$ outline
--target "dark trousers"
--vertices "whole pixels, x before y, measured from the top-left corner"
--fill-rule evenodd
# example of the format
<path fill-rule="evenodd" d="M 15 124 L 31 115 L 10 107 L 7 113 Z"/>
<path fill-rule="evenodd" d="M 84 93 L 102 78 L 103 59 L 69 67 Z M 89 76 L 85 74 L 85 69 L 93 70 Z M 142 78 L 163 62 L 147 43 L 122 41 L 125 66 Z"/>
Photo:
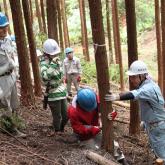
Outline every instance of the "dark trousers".
<path fill-rule="evenodd" d="M 49 101 L 48 103 L 51 110 L 52 115 L 53 119 L 53 124 L 55 131 L 64 131 L 64 128 L 68 120 L 67 113 L 67 101 L 66 99 L 62 99 L 62 100 L 53 101 Z"/>

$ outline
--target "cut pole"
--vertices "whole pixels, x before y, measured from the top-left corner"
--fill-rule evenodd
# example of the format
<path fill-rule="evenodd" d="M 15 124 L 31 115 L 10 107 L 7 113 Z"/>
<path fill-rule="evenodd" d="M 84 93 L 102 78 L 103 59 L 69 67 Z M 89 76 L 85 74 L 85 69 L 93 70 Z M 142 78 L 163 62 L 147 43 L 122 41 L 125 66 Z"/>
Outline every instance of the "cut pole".
<path fill-rule="evenodd" d="M 118 165 L 118 163 L 116 163 L 111 160 L 109 160 L 100 155 L 95 153 L 91 151 L 87 151 L 86 156 L 86 157 L 100 165 Z"/>
<path fill-rule="evenodd" d="M 164 162 L 161 158 L 157 158 L 156 161 L 156 165 L 163 165 Z"/>

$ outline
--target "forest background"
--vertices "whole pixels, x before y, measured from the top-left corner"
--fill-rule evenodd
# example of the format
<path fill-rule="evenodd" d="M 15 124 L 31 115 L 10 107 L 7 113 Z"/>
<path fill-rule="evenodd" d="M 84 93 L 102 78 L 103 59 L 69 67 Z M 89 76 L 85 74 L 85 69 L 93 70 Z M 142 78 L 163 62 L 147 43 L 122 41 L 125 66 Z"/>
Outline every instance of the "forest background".
<path fill-rule="evenodd" d="M 151 75 L 157 82 L 157 74 L 158 76 L 157 67 L 157 56 L 156 41 L 155 22 L 154 1 L 146 0 L 135 0 L 136 12 L 136 22 L 137 30 L 138 52 L 138 58 L 143 61 L 147 63 Z M 68 29 L 71 47 L 73 47 L 75 51 L 75 55 L 81 58 L 82 65 L 83 71 L 82 82 L 95 86 L 96 82 L 96 68 L 94 58 L 94 54 L 92 36 L 91 26 L 89 12 L 88 1 L 85 1 L 86 20 L 89 49 L 90 58 L 93 59 L 89 62 L 86 62 L 83 58 L 81 43 L 81 21 L 80 16 L 79 5 L 77 0 L 65 0 L 67 20 Z M 127 76 L 124 74 L 128 67 L 127 43 L 126 21 L 125 6 L 124 0 L 118 0 L 118 11 L 120 32 L 121 52 L 123 61 L 124 75 L 124 80 L 127 87 L 128 81 Z M 42 52 L 42 44 L 46 38 L 45 34 L 40 32 L 38 26 L 38 21 L 36 15 L 35 9 L 35 5 L 33 2 L 33 8 L 34 10 L 33 15 L 34 19 L 33 26 L 33 30 L 35 37 L 38 50 L 39 48 Z M 119 68 L 118 64 L 111 64 L 109 71 L 110 75 L 110 79 L 116 83 L 120 83 Z M 106 41 L 106 46 L 108 47 L 108 41 L 107 36 L 106 27 L 106 5 L 102 1 L 102 8 L 104 29 L 105 33 Z M 113 35 L 113 31 L 111 26 L 111 29 L 113 58 L 115 58 L 114 50 Z M 9 17 L 10 23 L 12 20 L 11 15 L 9 13 Z M 111 22 L 112 27 L 112 14 L 110 10 Z M 13 33 L 13 27 L 11 27 Z M 0 3 L 4 2 L 1 0 Z M 107 47 L 107 53 L 108 49 Z"/>

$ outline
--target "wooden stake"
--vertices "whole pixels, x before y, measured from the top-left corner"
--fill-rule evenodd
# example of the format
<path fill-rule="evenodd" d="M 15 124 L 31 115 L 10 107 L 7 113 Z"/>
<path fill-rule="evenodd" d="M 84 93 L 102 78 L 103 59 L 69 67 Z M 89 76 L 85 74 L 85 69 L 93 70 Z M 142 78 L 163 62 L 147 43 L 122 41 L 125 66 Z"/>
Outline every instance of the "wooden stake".
<path fill-rule="evenodd" d="M 157 158 L 156 161 L 156 165 L 163 165 L 164 162 L 161 158 Z"/>
<path fill-rule="evenodd" d="M 109 160 L 100 155 L 97 154 L 91 151 L 87 151 L 86 156 L 88 158 L 92 160 L 98 164 L 101 165 L 118 165 L 118 163 L 116 163 L 111 160 Z"/>

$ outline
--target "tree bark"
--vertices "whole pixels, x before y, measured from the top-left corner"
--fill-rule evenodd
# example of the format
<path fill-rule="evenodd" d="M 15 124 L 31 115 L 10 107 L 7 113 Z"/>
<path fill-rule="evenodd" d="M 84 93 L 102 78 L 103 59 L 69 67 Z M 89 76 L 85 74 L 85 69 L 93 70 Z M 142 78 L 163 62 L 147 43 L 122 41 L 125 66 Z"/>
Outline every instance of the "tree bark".
<path fill-rule="evenodd" d="M 128 53 L 128 64 L 129 66 L 133 63 L 132 62 L 138 59 L 137 46 L 137 41 L 136 24 L 135 6 L 135 0 L 125 0 L 126 15 L 127 31 L 127 35 Z M 140 132 L 140 126 L 139 121 L 140 123 L 139 112 L 139 106 L 137 101 L 131 101 L 130 104 L 130 120 L 129 133 L 132 134 L 139 134 Z M 133 88 L 130 82 L 130 90 L 134 89 Z"/>
<path fill-rule="evenodd" d="M 40 7 L 38 0 L 35 0 L 36 10 L 38 21 L 40 32 L 43 32 L 43 28 L 41 16 Z"/>
<path fill-rule="evenodd" d="M 69 35 L 68 31 L 67 20 L 65 10 L 65 0 L 61 0 L 60 3 L 61 1 L 61 6 L 62 18 L 63 24 L 64 38 L 65 48 L 70 46 Z"/>
<path fill-rule="evenodd" d="M 88 42 L 87 31 L 86 22 L 85 11 L 85 7 L 84 0 L 79 0 L 80 17 L 81 21 L 81 28 L 82 40 L 83 54 L 85 58 L 86 61 L 90 61 L 90 59 L 88 47 Z"/>
<path fill-rule="evenodd" d="M 106 13 L 107 27 L 108 40 L 109 52 L 109 65 L 114 63 L 113 54 L 112 46 L 111 31 L 110 15 L 110 4 L 109 0 L 106 0 Z"/>
<path fill-rule="evenodd" d="M 60 1 L 57 0 L 57 4 L 58 18 L 59 32 L 59 40 L 61 41 L 59 41 L 61 49 L 63 50 L 61 51 L 64 51 L 64 47 L 63 36 L 62 21 L 61 10 L 61 5 Z"/>
<path fill-rule="evenodd" d="M 103 127 L 103 140 L 102 138 L 103 145 L 106 150 L 110 152 L 113 152 L 113 125 L 112 121 L 107 120 L 107 117 L 108 113 L 112 111 L 112 104 L 109 102 L 105 102 L 104 98 L 106 93 L 109 91 L 110 87 L 109 81 L 108 64 L 107 56 L 106 51 L 105 39 L 104 32 L 102 16 L 102 9 L 101 0 L 88 0 L 89 4 L 90 11 L 90 15 L 92 31 L 93 40 L 95 52 L 95 56 L 97 75 L 97 79 L 99 91 L 99 94 L 101 103 L 100 108 L 101 106 L 101 115 Z"/>
<path fill-rule="evenodd" d="M 18 54 L 19 66 L 20 77 L 21 85 L 21 100 L 23 104 L 23 105 L 27 105 L 34 104 L 35 102 L 35 100 L 32 85 L 32 81 L 30 75 L 29 59 L 25 35 L 25 31 L 23 23 L 23 18 L 22 13 L 20 0 L 15 1 L 11 0 L 10 0 L 10 4 L 11 8 L 13 21 L 15 34 L 17 39 L 16 40 Z"/>
<path fill-rule="evenodd" d="M 31 59 L 33 72 L 34 78 L 35 95 L 37 96 L 41 96 L 42 95 L 41 82 L 39 70 L 39 66 L 36 52 L 36 44 L 34 39 L 34 35 L 33 32 L 31 19 L 30 14 L 30 10 L 28 2 L 24 0 L 22 0 L 24 16 L 25 20 L 27 33 L 29 44 Z"/>
<path fill-rule="evenodd" d="M 157 53 L 158 69 L 158 83 L 162 92 L 163 92 L 163 75 L 162 77 L 163 73 L 163 68 L 162 64 L 163 66 L 162 59 L 162 53 L 161 48 L 162 50 L 161 45 L 162 47 L 161 42 L 161 34 L 160 19 L 160 5 L 159 0 L 155 0 L 155 19 L 156 33 L 157 49 Z"/>
<path fill-rule="evenodd" d="M 57 28 L 58 30 L 57 25 L 57 11 L 56 4 L 56 0 L 55 1 L 51 0 L 47 0 L 47 19 L 48 33 L 48 37 L 54 39 L 58 42 L 58 32 Z"/>
<path fill-rule="evenodd" d="M 47 34 L 46 24 L 45 17 L 45 11 L 44 4 L 43 0 L 40 0 L 41 9 L 41 13 L 43 26 L 44 33 Z"/>
<path fill-rule="evenodd" d="M 161 20 L 162 34 L 162 54 L 163 68 L 163 76 L 162 74 L 163 78 L 163 95 L 165 99 L 165 64 L 164 66 L 165 62 L 165 0 L 161 0 Z"/>
<path fill-rule="evenodd" d="M 115 49 L 116 59 L 116 63 L 119 64 L 120 76 L 120 85 L 121 91 L 124 91 L 124 84 L 123 71 L 123 67 L 122 58 L 121 51 L 120 36 L 119 24 L 118 20 L 118 16 L 117 1 L 115 0 L 113 0 L 111 1 L 112 5 L 112 9 L 113 7 L 112 11 L 113 15 L 112 13 L 113 23 L 114 37 Z"/>
<path fill-rule="evenodd" d="M 33 7 L 32 0 L 29 0 L 30 10 L 31 20 L 33 25 Z"/>

